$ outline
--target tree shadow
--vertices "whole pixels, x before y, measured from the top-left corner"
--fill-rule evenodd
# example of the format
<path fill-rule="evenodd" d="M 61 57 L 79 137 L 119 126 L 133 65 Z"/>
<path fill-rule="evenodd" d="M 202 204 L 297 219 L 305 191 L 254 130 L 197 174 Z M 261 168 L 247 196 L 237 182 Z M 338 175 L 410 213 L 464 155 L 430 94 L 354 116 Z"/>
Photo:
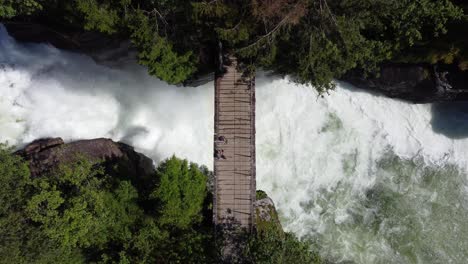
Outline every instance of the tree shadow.
<path fill-rule="evenodd" d="M 442 134 L 452 139 L 457 139 L 468 138 L 468 101 L 464 102 L 451 102 L 437 103 L 433 104 L 431 109 L 432 115 L 431 124 L 432 128 L 435 133 Z"/>

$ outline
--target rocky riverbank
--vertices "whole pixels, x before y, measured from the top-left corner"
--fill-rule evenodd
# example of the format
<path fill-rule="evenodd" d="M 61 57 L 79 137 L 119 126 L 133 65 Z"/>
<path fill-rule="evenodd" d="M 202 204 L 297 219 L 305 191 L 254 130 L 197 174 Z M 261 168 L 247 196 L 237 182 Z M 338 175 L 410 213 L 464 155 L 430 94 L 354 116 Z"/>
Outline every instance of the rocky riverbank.
<path fill-rule="evenodd" d="M 36 177 L 48 172 L 61 165 L 73 162 L 80 158 L 85 158 L 90 161 L 103 164 L 107 167 L 111 167 L 118 164 L 125 165 L 127 175 L 131 177 L 146 178 L 155 173 L 155 168 L 151 159 L 143 154 L 135 151 L 133 147 L 120 142 L 115 142 L 110 139 L 102 138 L 95 139 L 74 141 L 69 143 L 65 143 L 62 138 L 48 138 L 38 139 L 28 144 L 22 149 L 17 151 L 16 154 L 24 158 L 29 164 L 31 176 Z M 255 203 L 257 224 L 268 222 L 281 227 L 273 201 L 264 192 L 259 191 L 261 194 Z"/>
<path fill-rule="evenodd" d="M 81 140 L 68 143 L 65 143 L 62 138 L 45 138 L 41 139 L 37 139 L 16 152 L 28 162 L 30 171 L 32 177 L 38 177 L 51 171 L 61 165 L 65 165 L 73 162 L 80 158 L 84 158 L 91 162 L 103 165 L 108 169 L 113 168 L 114 173 L 116 172 L 115 165 L 121 169 L 125 168 L 124 174 L 128 177 L 138 179 L 146 179 L 153 176 L 156 172 L 152 160 L 143 154 L 136 152 L 132 146 L 119 142 L 115 142 L 110 139 L 102 138 L 86 140 Z M 268 224 L 283 232 L 273 201 L 266 193 L 258 190 L 257 199 L 254 205 L 256 213 L 256 224 L 260 230 L 264 230 Z M 209 191 L 212 188 L 208 186 Z"/>
<path fill-rule="evenodd" d="M 377 76 L 366 78 L 356 72 L 350 72 L 340 79 L 360 88 L 389 97 L 416 103 L 424 103 L 468 100 L 468 71 L 462 71 L 458 67 L 449 65 L 407 64 L 389 63 L 382 66 Z M 5 25 L 10 35 L 19 41 L 25 42 L 48 43 L 58 48 L 75 51 L 86 54 L 101 63 L 123 59 L 129 59 L 136 58 L 136 52 L 131 46 L 129 41 L 119 39 L 95 32 L 60 30 L 33 23 L 7 23 Z M 193 86 L 200 85 L 213 80 L 214 76 L 210 74 L 186 83 L 186 85 Z"/>
<path fill-rule="evenodd" d="M 365 78 L 356 73 L 350 73 L 345 76 L 343 80 L 363 89 L 382 94 L 392 98 L 396 98 L 415 103 L 423 103 L 468 100 L 468 71 L 461 71 L 457 66 L 437 65 L 394 64 L 386 64 L 381 67 L 378 77 Z"/>

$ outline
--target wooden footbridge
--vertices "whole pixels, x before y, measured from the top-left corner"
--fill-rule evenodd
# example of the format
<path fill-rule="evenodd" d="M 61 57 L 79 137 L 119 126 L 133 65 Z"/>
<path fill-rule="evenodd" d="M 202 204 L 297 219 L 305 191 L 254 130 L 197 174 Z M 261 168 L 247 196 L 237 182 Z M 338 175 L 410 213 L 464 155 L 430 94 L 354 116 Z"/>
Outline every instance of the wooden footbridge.
<path fill-rule="evenodd" d="M 255 148 L 255 85 L 254 78 L 245 78 L 237 69 L 237 60 L 230 58 L 230 65 L 223 66 L 226 73 L 217 75 L 215 83 L 215 109 L 214 162 L 215 185 L 214 206 L 214 221 L 217 226 L 222 226 L 236 224 L 250 231 L 254 224 L 255 217 L 253 205 L 256 195 L 256 171 Z"/>

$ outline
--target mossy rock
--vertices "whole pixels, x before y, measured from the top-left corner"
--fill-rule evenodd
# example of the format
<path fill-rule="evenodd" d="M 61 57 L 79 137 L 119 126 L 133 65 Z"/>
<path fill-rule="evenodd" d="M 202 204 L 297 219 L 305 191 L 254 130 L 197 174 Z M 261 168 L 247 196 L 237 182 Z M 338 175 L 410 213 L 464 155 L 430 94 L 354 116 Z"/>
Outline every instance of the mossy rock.
<path fill-rule="evenodd" d="M 263 191 L 258 190 L 256 194 L 258 200 L 255 202 L 256 222 L 256 226 L 257 232 L 272 232 L 272 231 L 280 233 L 282 235 L 284 232 L 280 223 L 277 211 L 271 198 L 269 198 L 267 194 Z"/>

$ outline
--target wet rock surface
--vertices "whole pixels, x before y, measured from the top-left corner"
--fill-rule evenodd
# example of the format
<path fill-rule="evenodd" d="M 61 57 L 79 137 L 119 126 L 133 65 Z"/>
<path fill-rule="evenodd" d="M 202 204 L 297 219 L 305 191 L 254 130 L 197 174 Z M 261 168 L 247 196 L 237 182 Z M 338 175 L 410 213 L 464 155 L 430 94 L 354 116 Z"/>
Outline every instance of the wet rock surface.
<path fill-rule="evenodd" d="M 258 200 L 254 204 L 254 209 L 256 213 L 256 226 L 258 230 L 265 229 L 267 225 L 283 233 L 283 229 L 278 216 L 273 200 L 269 196 Z"/>
<path fill-rule="evenodd" d="M 423 103 L 468 100 L 468 71 L 461 71 L 455 66 L 440 66 L 405 64 L 388 64 L 382 66 L 378 77 L 365 78 L 354 72 L 348 74 L 341 80 L 351 83 L 359 88 L 368 90 L 379 93 L 392 98 L 396 98 L 415 103 Z"/>

